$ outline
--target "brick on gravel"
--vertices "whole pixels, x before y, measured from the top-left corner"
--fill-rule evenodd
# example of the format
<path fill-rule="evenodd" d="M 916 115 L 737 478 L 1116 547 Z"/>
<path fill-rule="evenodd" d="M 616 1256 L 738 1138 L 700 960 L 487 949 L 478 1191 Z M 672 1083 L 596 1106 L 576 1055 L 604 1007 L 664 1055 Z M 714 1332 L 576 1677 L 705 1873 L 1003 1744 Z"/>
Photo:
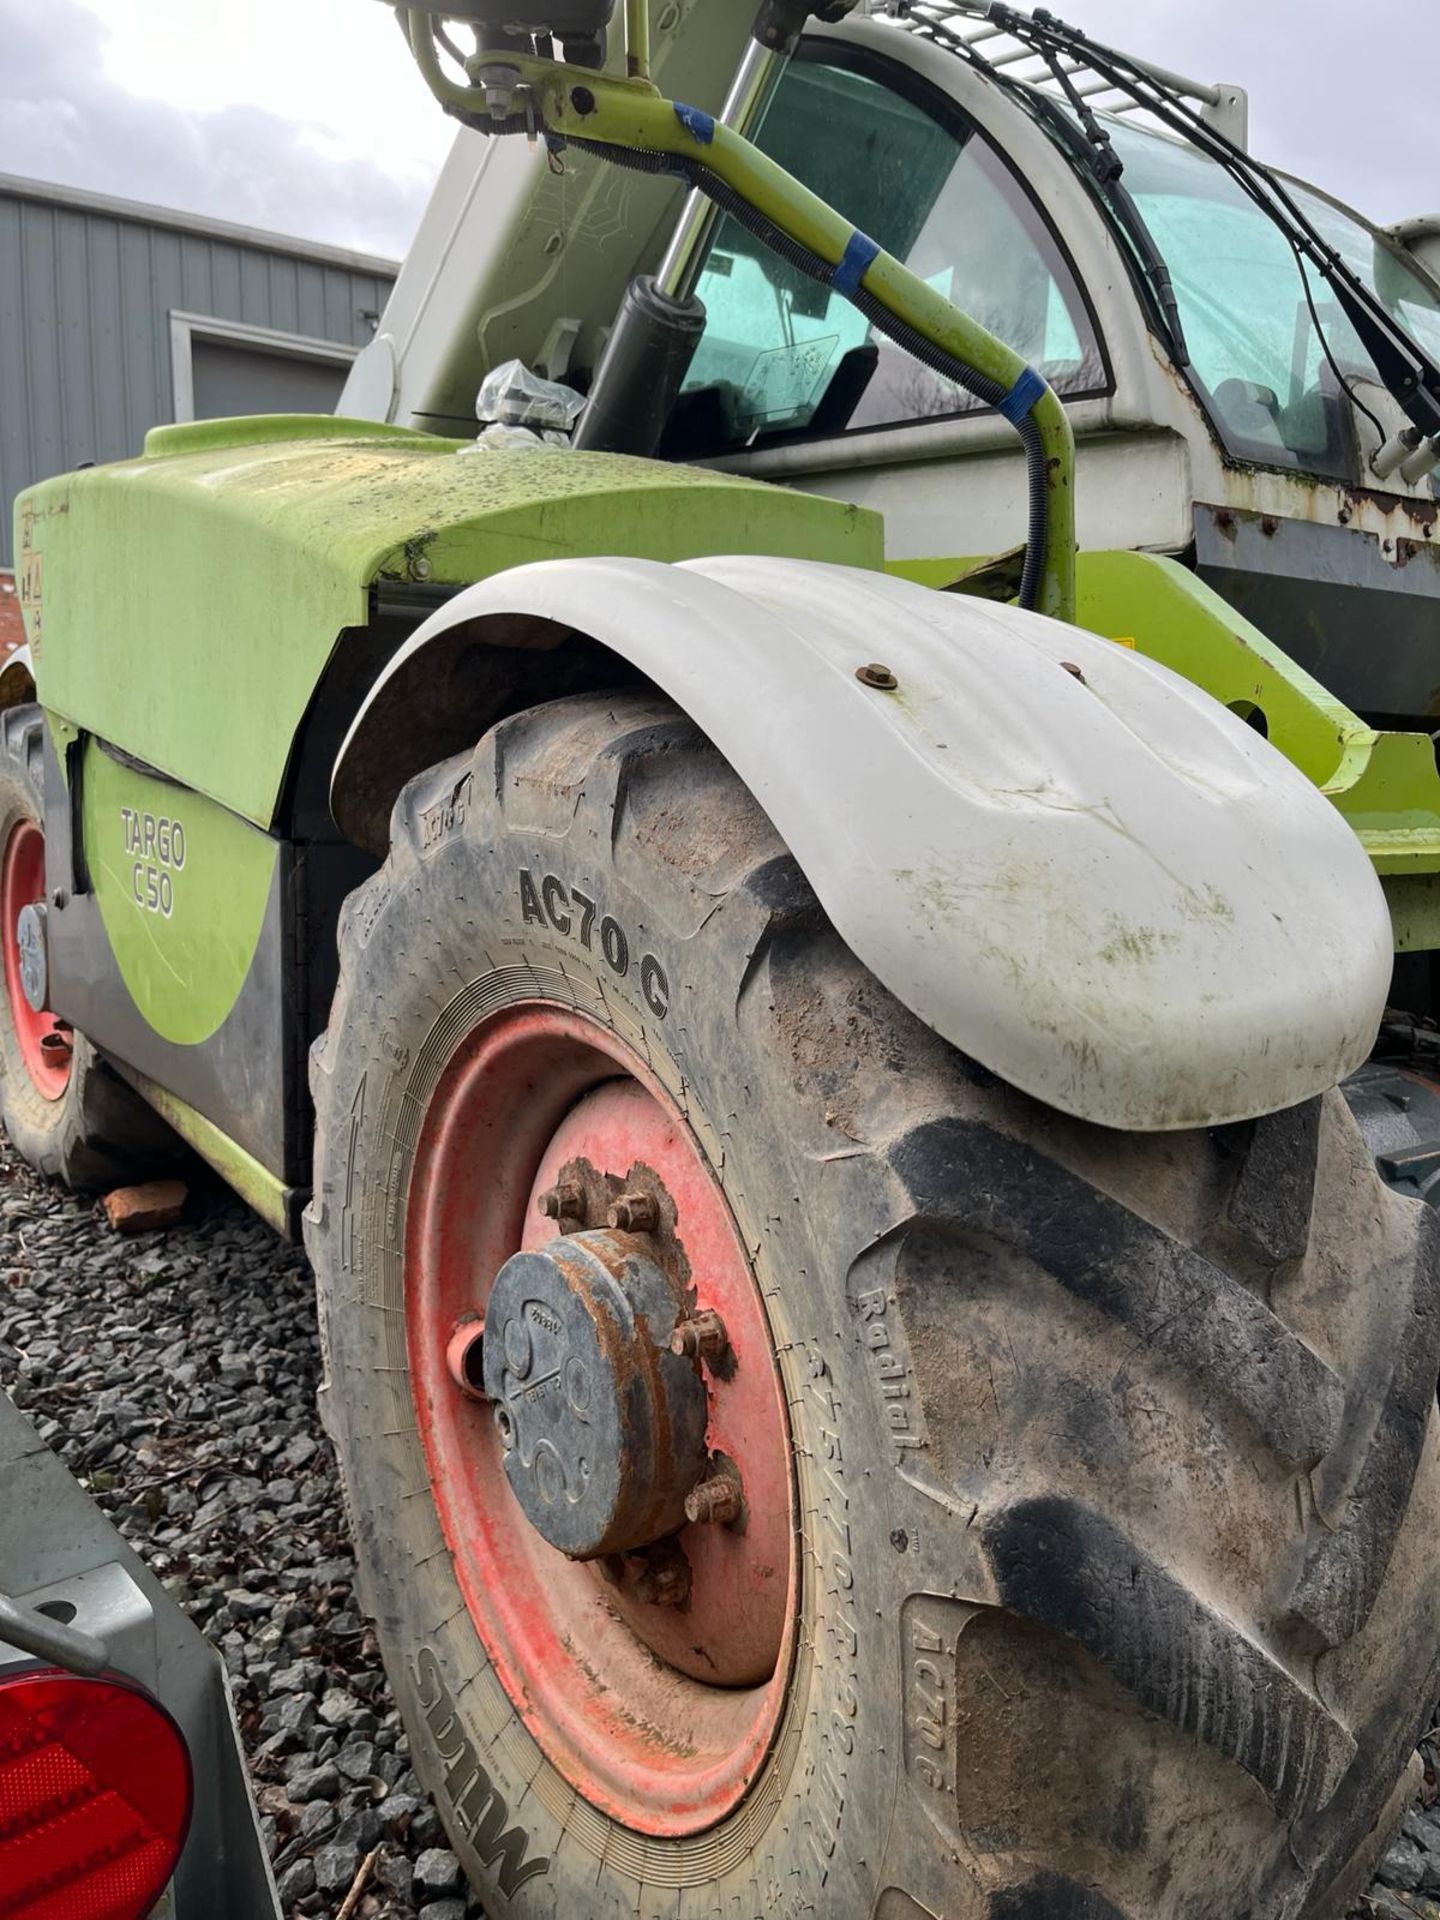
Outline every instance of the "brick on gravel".
<path fill-rule="evenodd" d="M 181 1181 L 163 1180 L 114 1190 L 104 1197 L 103 1208 L 108 1224 L 117 1233 L 129 1235 L 152 1231 L 176 1225 L 182 1220 L 189 1190 Z"/>

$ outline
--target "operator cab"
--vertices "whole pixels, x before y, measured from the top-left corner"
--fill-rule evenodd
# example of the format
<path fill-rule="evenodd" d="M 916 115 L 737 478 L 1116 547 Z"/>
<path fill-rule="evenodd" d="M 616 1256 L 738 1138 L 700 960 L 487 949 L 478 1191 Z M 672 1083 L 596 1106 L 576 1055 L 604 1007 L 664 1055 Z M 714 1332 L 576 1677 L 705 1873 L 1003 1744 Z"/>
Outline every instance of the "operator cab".
<path fill-rule="evenodd" d="M 1107 95 L 1116 110 L 1085 114 L 1022 62 L 986 67 L 987 39 L 946 41 L 935 23 L 967 10 L 927 4 L 907 23 L 873 20 L 805 37 L 784 74 L 754 142 L 934 287 L 1026 357 L 1066 401 L 1080 447 L 1081 545 L 1147 548 L 1179 556 L 1357 714 L 1381 730 L 1434 729 L 1434 630 L 1440 599 L 1434 447 L 1414 426 L 1346 301 L 1223 160 Z M 659 450 L 668 458 L 719 464 L 881 506 L 901 540 L 916 528 L 916 562 L 952 552 L 958 561 L 1006 546 L 1000 503 L 1015 496 L 999 468 L 1015 458 L 982 404 L 892 346 L 841 293 L 806 276 L 728 216 L 716 225 L 694 285 L 707 321 Z M 1427 361 L 1440 366 L 1440 284 L 1390 236 L 1317 189 L 1264 175 Z M 1095 178 L 1094 139 L 1111 153 L 1129 208 Z M 1208 89 L 1224 98 L 1242 152 L 1244 100 L 1237 89 Z"/>

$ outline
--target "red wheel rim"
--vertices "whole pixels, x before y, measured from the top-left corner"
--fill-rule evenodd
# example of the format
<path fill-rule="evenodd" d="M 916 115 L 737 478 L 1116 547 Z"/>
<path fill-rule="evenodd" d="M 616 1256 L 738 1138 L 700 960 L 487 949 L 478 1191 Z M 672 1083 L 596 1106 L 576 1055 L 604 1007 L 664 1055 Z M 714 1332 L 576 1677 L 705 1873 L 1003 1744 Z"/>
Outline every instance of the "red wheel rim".
<path fill-rule="evenodd" d="M 781 1721 L 794 1647 L 799 1572 L 788 1418 L 765 1307 L 723 1192 L 682 1115 L 653 1074 L 612 1031 L 565 1007 L 527 1003 L 483 1021 L 450 1061 L 438 1084 L 418 1140 L 406 1230 L 406 1329 L 417 1420 L 444 1533 L 471 1618 L 514 1706 L 552 1764 L 594 1805 L 640 1833 L 679 1838 L 714 1825 L 738 1804 L 758 1773 Z M 678 1537 L 694 1569 L 694 1597 L 688 1610 L 642 1605 L 595 1564 L 570 1562 L 532 1528 L 507 1481 L 491 1406 L 462 1391 L 452 1372 L 456 1332 L 482 1314 L 495 1276 L 512 1253 L 542 1246 L 561 1230 L 535 1204 L 564 1167 L 580 1159 L 621 1181 L 638 1163 L 653 1171 L 673 1200 L 699 1303 L 723 1317 L 736 1363 L 727 1380 L 706 1372 L 710 1447 L 738 1465 L 747 1502 L 744 1530 L 688 1525 Z"/>
<path fill-rule="evenodd" d="M 43 832 L 32 821 L 22 820 L 13 827 L 6 844 L 0 887 L 0 919 L 3 923 L 5 981 L 12 1024 L 23 1064 L 35 1088 L 49 1101 L 62 1097 L 71 1075 L 71 1044 L 68 1030 L 49 1012 L 36 1012 L 30 1005 L 22 987 L 18 921 L 23 907 L 41 903 L 45 896 L 45 846 Z"/>

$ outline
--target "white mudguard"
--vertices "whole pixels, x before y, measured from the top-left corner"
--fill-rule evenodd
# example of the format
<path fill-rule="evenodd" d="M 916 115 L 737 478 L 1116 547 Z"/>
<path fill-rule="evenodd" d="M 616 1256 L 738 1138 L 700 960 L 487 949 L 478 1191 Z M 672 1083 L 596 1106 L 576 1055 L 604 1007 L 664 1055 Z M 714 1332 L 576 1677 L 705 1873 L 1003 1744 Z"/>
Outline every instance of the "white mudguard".
<path fill-rule="evenodd" d="M 1390 984 L 1393 942 L 1384 896 L 1366 854 L 1332 806 L 1280 753 L 1202 691 L 1131 650 L 1038 616 L 879 575 L 805 561 L 736 556 L 671 565 L 628 559 L 553 560 L 503 573 L 461 593 L 416 632 L 385 678 L 448 628 L 493 618 L 512 640 L 516 614 L 590 636 L 634 664 L 702 728 L 765 808 L 843 939 L 885 986 L 931 1028 L 1008 1082 L 1069 1114 L 1116 1128 L 1159 1131 L 1237 1121 L 1293 1105 L 1332 1086 L 1368 1056 Z M 876 662 L 895 676 L 893 691 L 864 684 L 856 672 Z"/>

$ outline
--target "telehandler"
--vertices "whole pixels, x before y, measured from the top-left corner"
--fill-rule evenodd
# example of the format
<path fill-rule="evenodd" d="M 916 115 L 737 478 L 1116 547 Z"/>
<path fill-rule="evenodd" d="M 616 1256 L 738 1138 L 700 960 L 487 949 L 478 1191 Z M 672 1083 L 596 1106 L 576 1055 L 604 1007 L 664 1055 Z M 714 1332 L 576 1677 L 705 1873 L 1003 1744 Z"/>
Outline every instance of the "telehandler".
<path fill-rule="evenodd" d="M 1 792 L 4 1124 L 37 1167 L 96 1185 L 186 1141 L 314 1260 L 331 1430 L 371 1611 L 421 1772 L 496 1920 L 1339 1920 L 1401 1816 L 1440 1677 L 1440 1257 L 1436 954 L 1440 952 L 1438 222 L 1385 232 L 1248 155 L 1244 96 L 1115 52 L 1045 12 L 957 1 L 430 0 L 397 9 L 407 48 L 461 133 L 391 303 L 335 417 L 242 419 L 159 428 L 137 460 L 39 484 L 17 509 L 29 657 L 8 671 Z"/>

